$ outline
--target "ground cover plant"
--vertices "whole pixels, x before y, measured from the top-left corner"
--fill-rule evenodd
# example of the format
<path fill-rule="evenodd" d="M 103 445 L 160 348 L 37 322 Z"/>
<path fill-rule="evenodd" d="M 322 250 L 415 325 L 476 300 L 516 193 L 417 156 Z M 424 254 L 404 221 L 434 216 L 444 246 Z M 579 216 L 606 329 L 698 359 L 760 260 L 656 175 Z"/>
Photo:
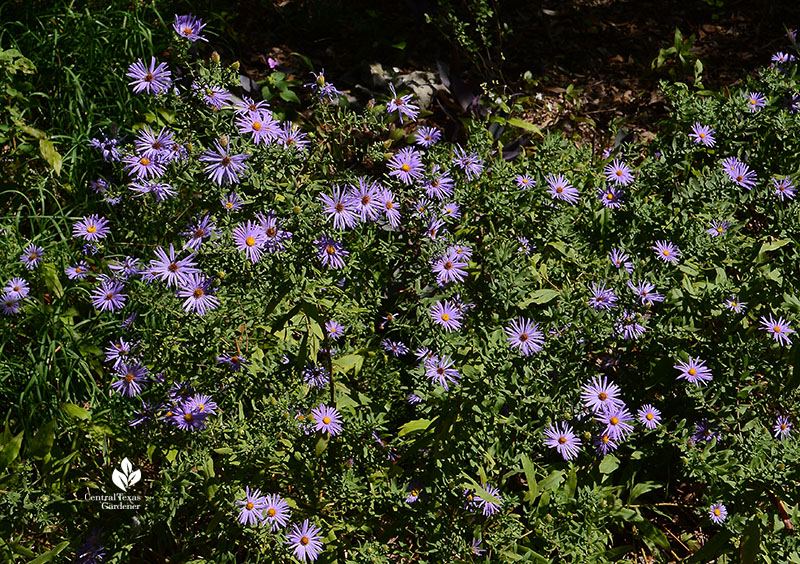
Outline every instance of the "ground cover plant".
<path fill-rule="evenodd" d="M 294 78 L 276 67 L 265 85 L 269 103 L 241 93 L 238 64 L 215 53 L 209 27 L 193 15 L 178 15 L 151 30 L 168 48 L 156 50 L 148 40 L 104 84 L 131 103 L 105 100 L 114 118 L 95 117 L 89 137 L 71 144 L 65 175 L 86 181 L 67 186 L 54 171 L 4 193 L 2 256 L 2 397 L 7 409 L 0 453 L 2 556 L 9 561 L 148 562 L 570 562 L 645 561 L 798 562 L 798 444 L 794 429 L 800 380 L 796 331 L 798 313 L 798 84 L 793 35 L 760 72 L 737 87 L 714 93 L 679 83 L 663 83 L 672 111 L 652 142 L 611 146 L 599 153 L 549 132 L 510 159 L 493 113 L 466 122 L 467 136 L 454 144 L 424 118 L 412 95 L 391 85 L 363 109 L 355 109 L 320 67 Z M 27 72 L 22 52 L 7 56 L 8 64 Z"/>

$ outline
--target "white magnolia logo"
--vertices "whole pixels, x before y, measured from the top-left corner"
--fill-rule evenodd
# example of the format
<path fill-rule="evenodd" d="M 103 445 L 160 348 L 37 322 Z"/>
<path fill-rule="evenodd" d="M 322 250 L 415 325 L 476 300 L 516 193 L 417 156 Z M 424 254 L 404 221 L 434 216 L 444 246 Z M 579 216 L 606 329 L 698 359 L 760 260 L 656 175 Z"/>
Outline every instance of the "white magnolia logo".
<path fill-rule="evenodd" d="M 141 478 L 141 470 L 133 470 L 133 464 L 125 457 L 121 463 L 121 472 L 116 469 L 113 471 L 112 478 L 113 483 L 123 491 L 127 491 L 127 488 L 137 483 Z"/>

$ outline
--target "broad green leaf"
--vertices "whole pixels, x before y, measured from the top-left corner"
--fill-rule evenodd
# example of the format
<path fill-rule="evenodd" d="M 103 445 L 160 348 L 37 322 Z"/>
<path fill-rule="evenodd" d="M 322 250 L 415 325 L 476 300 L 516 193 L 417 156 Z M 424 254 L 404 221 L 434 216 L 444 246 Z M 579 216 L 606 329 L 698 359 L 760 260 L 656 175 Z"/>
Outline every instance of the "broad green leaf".
<path fill-rule="evenodd" d="M 521 458 L 522 465 L 526 480 L 528 484 L 528 490 L 525 495 L 525 501 L 532 502 L 538 495 L 538 485 L 536 481 L 536 473 L 533 464 L 527 455 L 523 454 Z"/>
<path fill-rule="evenodd" d="M 39 147 L 41 154 L 46 161 L 56 173 L 58 175 L 60 175 L 62 164 L 62 157 L 55 148 L 52 142 L 46 139 L 40 139 L 39 143 Z"/>
<path fill-rule="evenodd" d="M 615 471 L 619 467 L 620 463 L 618 458 L 612 454 L 609 454 L 604 457 L 599 466 L 599 471 L 603 474 L 609 474 Z"/>
<path fill-rule="evenodd" d="M 752 564 L 755 562 L 760 550 L 761 538 L 761 532 L 757 520 L 753 519 L 744 530 L 740 546 L 740 562 L 743 564 Z"/>
<path fill-rule="evenodd" d="M 55 436 L 56 423 L 56 419 L 53 419 L 40 428 L 31 440 L 29 447 L 29 455 L 35 458 L 43 458 L 49 454 L 53 444 Z"/>
<path fill-rule="evenodd" d="M 413 432 L 417 431 L 421 431 L 427 429 L 431 424 L 433 420 L 427 419 L 416 419 L 408 422 L 401 426 L 398 432 L 398 436 L 401 437 Z"/>
<path fill-rule="evenodd" d="M 724 530 L 717 534 L 700 547 L 701 548 L 686 560 L 686 564 L 694 564 L 712 562 L 719 556 L 731 548 L 731 542 L 732 532 Z"/>
<path fill-rule="evenodd" d="M 90 412 L 83 408 L 77 405 L 70 403 L 65 403 L 60 407 L 65 414 L 72 419 L 85 420 L 89 420 L 91 417 Z"/>
<path fill-rule="evenodd" d="M 543 136 L 541 129 L 533 123 L 527 122 L 517 118 L 510 118 L 506 120 L 508 124 L 531 132 L 539 136 Z"/>
<path fill-rule="evenodd" d="M 17 458 L 21 447 L 24 431 L 21 431 L 7 443 L 5 445 L 2 451 L 0 451 L 0 471 L 4 470 L 9 465 Z"/>
<path fill-rule="evenodd" d="M 560 293 L 558 290 L 550 289 L 541 289 L 532 293 L 527 299 L 530 303 L 543 304 L 547 303 L 558 297 Z"/>

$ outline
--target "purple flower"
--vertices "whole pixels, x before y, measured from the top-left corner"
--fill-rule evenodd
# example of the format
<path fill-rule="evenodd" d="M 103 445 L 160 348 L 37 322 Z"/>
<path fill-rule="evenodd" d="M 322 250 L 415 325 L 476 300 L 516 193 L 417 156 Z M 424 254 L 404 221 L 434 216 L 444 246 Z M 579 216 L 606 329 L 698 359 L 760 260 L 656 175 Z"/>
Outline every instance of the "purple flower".
<path fill-rule="evenodd" d="M 214 85 L 201 85 L 196 82 L 192 84 L 192 89 L 200 94 L 204 102 L 216 112 L 230 104 L 232 97 L 231 93 L 222 87 Z"/>
<path fill-rule="evenodd" d="M 537 185 L 534 179 L 527 175 L 517 175 L 514 180 L 514 181 L 520 188 L 525 189 Z"/>
<path fill-rule="evenodd" d="M 713 237 L 717 237 L 717 236 L 725 233 L 731 224 L 729 221 L 724 220 L 722 221 L 712 220 L 710 228 L 705 231 Z"/>
<path fill-rule="evenodd" d="M 330 374 L 327 369 L 321 366 L 314 366 L 313 364 L 309 364 L 302 370 L 301 374 L 305 383 L 311 388 L 326 388 L 330 382 Z"/>
<path fill-rule="evenodd" d="M 570 185 L 564 176 L 560 174 L 558 175 L 548 174 L 547 179 L 549 187 L 548 191 L 552 198 L 561 200 L 574 204 L 578 202 L 579 198 L 579 191 Z"/>
<path fill-rule="evenodd" d="M 447 391 L 449 391 L 449 383 L 458 384 L 458 381 L 461 376 L 457 369 L 452 368 L 454 362 L 449 356 L 445 355 L 440 358 L 434 357 L 426 362 L 426 376 L 433 382 L 441 386 Z"/>
<path fill-rule="evenodd" d="M 470 548 L 472 554 L 476 556 L 482 556 L 487 550 L 480 548 L 482 541 L 473 537 Z"/>
<path fill-rule="evenodd" d="M 740 313 L 746 309 L 746 302 L 740 302 L 737 297 L 732 295 L 723 303 L 724 307 L 729 310 Z"/>
<path fill-rule="evenodd" d="M 778 64 L 783 64 L 796 61 L 796 59 L 794 55 L 780 51 L 771 56 L 771 61 Z"/>
<path fill-rule="evenodd" d="M 439 172 L 441 167 L 438 165 L 433 165 L 430 179 L 426 179 L 423 186 L 427 196 L 441 200 L 452 196 L 454 192 L 454 182 L 450 175 L 449 171 Z"/>
<path fill-rule="evenodd" d="M 142 393 L 142 388 L 141 384 L 147 381 L 149 372 L 147 368 L 135 361 L 128 363 L 121 363 L 116 369 L 116 375 L 120 378 L 111 384 L 112 389 L 124 397 L 134 397 Z"/>
<path fill-rule="evenodd" d="M 336 102 L 339 96 L 343 96 L 345 93 L 334 87 L 332 83 L 327 82 L 324 73 L 324 68 L 318 74 L 311 72 L 310 74 L 315 78 L 314 82 L 305 84 L 306 87 L 311 87 L 313 92 L 318 96 L 319 100 L 327 98 L 329 102 Z"/>
<path fill-rule="evenodd" d="M 269 104 L 265 100 L 256 101 L 247 96 L 243 96 L 241 102 L 237 102 L 235 106 L 235 115 L 239 116 L 248 114 L 254 112 L 258 112 L 269 108 Z"/>
<path fill-rule="evenodd" d="M 163 161 L 158 158 L 154 158 L 143 156 L 136 154 L 125 155 L 122 161 L 126 163 L 124 168 L 130 174 L 141 180 L 145 180 L 149 178 L 158 178 L 162 176 L 166 169 Z"/>
<path fill-rule="evenodd" d="M 68 278 L 73 280 L 77 279 L 81 280 L 86 278 L 89 273 L 89 268 L 85 261 L 80 261 L 72 266 L 65 268 L 65 273 L 68 277 Z"/>
<path fill-rule="evenodd" d="M 167 92 L 171 85 L 171 73 L 168 69 L 166 63 L 162 63 L 156 64 L 156 60 L 153 56 L 149 66 L 145 66 L 144 62 L 140 59 L 130 65 L 125 75 L 133 79 L 129 84 L 133 87 L 134 94 L 144 92 L 148 94 L 155 95 Z"/>
<path fill-rule="evenodd" d="M 622 249 L 616 248 L 609 252 L 609 259 L 618 269 L 623 266 L 628 273 L 632 273 L 633 269 L 633 265 L 630 261 L 630 258 Z"/>
<path fill-rule="evenodd" d="M 244 500 L 237 500 L 236 505 L 240 506 L 241 510 L 238 519 L 241 524 L 246 525 L 255 526 L 261 523 L 262 519 L 262 513 L 267 504 L 266 499 L 261 493 L 259 489 L 252 489 L 246 486 L 246 496 Z"/>
<path fill-rule="evenodd" d="M 142 424 L 149 425 L 155 417 L 158 406 L 150 403 L 144 400 L 141 400 L 142 405 L 141 409 L 134 411 L 134 417 L 130 419 L 128 425 L 132 427 Z"/>
<path fill-rule="evenodd" d="M 449 301 L 439 301 L 430 308 L 429 313 L 435 324 L 442 326 L 448 332 L 461 329 L 462 313 Z"/>
<path fill-rule="evenodd" d="M 235 211 L 241 208 L 244 204 L 240 201 L 239 196 L 235 192 L 231 192 L 228 196 L 221 200 L 221 203 L 224 209 L 228 212 Z"/>
<path fill-rule="evenodd" d="M 788 335 L 795 332 L 794 330 L 789 327 L 789 323 L 780 316 L 776 321 L 770 313 L 768 318 L 765 316 L 761 316 L 760 321 L 762 325 L 761 330 L 771 333 L 777 343 L 783 346 L 788 346 L 792 344 L 792 342 Z"/>
<path fill-rule="evenodd" d="M 597 436 L 593 439 L 592 443 L 596 448 L 596 453 L 599 455 L 604 456 L 618 449 L 618 444 L 607 434 L 603 434 L 599 436 Z"/>
<path fill-rule="evenodd" d="M 529 356 L 542 350 L 544 342 L 544 336 L 543 332 L 539 330 L 539 323 L 534 324 L 530 319 L 520 316 L 516 320 L 512 320 L 509 326 L 505 328 L 507 339 L 512 349 L 518 349 L 522 356 Z"/>
<path fill-rule="evenodd" d="M 605 310 L 617 307 L 618 296 L 614 292 L 612 289 L 606 287 L 604 283 L 599 283 L 593 282 L 591 286 L 592 297 L 588 300 L 588 304 L 593 308 L 597 310 Z"/>
<path fill-rule="evenodd" d="M 762 107 L 766 106 L 767 101 L 764 95 L 760 93 L 756 92 L 750 92 L 749 95 L 745 95 L 747 102 L 749 111 L 752 113 L 758 112 Z"/>
<path fill-rule="evenodd" d="M 365 177 L 357 178 L 358 186 L 351 185 L 348 197 L 349 203 L 355 214 L 359 216 L 361 222 L 373 221 L 378 218 L 382 207 L 380 199 L 380 185 L 375 182 L 371 182 Z M 333 221 L 336 222 L 336 216 Z M 329 214 L 328 210 L 324 210 Z"/>
<path fill-rule="evenodd" d="M 699 358 L 692 358 L 690 355 L 688 363 L 679 360 L 677 365 L 673 367 L 681 372 L 676 379 L 685 379 L 698 386 L 712 380 L 713 376 L 710 370 L 705 366 L 705 362 Z"/>
<path fill-rule="evenodd" d="M 188 15 L 178 16 L 177 13 L 174 17 L 173 27 L 175 31 L 179 36 L 187 39 L 192 42 L 196 42 L 198 40 L 207 41 L 205 37 L 199 35 L 200 31 L 204 28 L 206 24 L 202 22 L 202 20 L 192 15 Z"/>
<path fill-rule="evenodd" d="M 783 415 L 777 417 L 773 430 L 777 439 L 782 440 L 788 439 L 791 435 L 792 424 L 789 420 L 788 416 Z"/>
<path fill-rule="evenodd" d="M 209 174 L 209 178 L 219 185 L 228 184 L 238 184 L 240 181 L 239 175 L 247 169 L 247 165 L 243 162 L 251 155 L 245 154 L 230 155 L 228 143 L 223 148 L 219 141 L 215 141 L 215 150 L 208 150 L 199 157 L 199 161 L 211 163 L 204 167 L 204 171 Z"/>
<path fill-rule="evenodd" d="M 283 251 L 286 246 L 286 242 L 292 239 L 292 233 L 281 229 L 281 223 L 270 209 L 266 214 L 258 213 L 256 216 L 266 236 L 265 242 L 266 248 L 270 253 L 277 253 Z"/>
<path fill-rule="evenodd" d="M 322 549 L 322 543 L 320 542 L 322 538 L 321 529 L 313 525 L 310 525 L 306 518 L 301 526 L 294 523 L 288 531 L 286 544 L 293 548 L 293 554 L 300 561 L 305 563 L 307 559 L 312 562 L 317 559 Z"/>
<path fill-rule="evenodd" d="M 208 417 L 208 413 L 192 408 L 189 401 L 184 403 L 174 406 L 172 410 L 172 414 L 168 419 L 180 429 L 193 431 L 206 429 L 206 420 Z"/>
<path fill-rule="evenodd" d="M 677 263 L 681 254 L 679 249 L 674 245 L 672 243 L 665 240 L 658 240 L 652 248 L 656 253 L 659 258 L 664 261 L 673 264 Z"/>
<path fill-rule="evenodd" d="M 317 248 L 317 255 L 324 266 L 330 269 L 339 269 L 345 267 L 344 257 L 348 256 L 349 252 L 345 250 L 342 244 L 332 238 L 328 235 L 323 233 L 319 237 L 314 243 Z"/>
<path fill-rule="evenodd" d="M 729 176 L 736 184 L 749 190 L 756 186 L 757 176 L 746 164 L 738 161 L 729 175 Z"/>
<path fill-rule="evenodd" d="M 400 122 L 402 124 L 404 115 L 415 121 L 419 113 L 419 107 L 410 103 L 411 99 L 413 98 L 413 94 L 398 96 L 393 84 L 389 82 L 389 87 L 391 91 L 392 97 L 387 104 L 386 112 L 391 113 L 397 111 Z"/>
<path fill-rule="evenodd" d="M 176 144 L 173 140 L 173 133 L 166 128 L 162 128 L 156 135 L 150 127 L 146 125 L 138 131 L 135 141 L 134 142 L 137 152 L 140 157 L 146 157 L 152 160 L 160 160 L 158 159 L 170 160 L 171 148 Z"/>
<path fill-rule="evenodd" d="M 634 179 L 630 169 L 624 162 L 619 159 L 615 159 L 612 163 L 608 164 L 604 169 L 604 174 L 608 182 L 610 182 L 620 186 L 628 186 Z"/>
<path fill-rule="evenodd" d="M 650 404 L 645 404 L 638 410 L 637 415 L 639 422 L 647 428 L 651 430 L 657 428 L 661 420 L 661 412 L 656 408 Z"/>
<path fill-rule="evenodd" d="M 12 297 L 9 293 L 3 293 L 0 297 L 0 308 L 6 316 L 10 316 L 19 314 L 20 309 L 19 298 Z"/>
<path fill-rule="evenodd" d="M 716 425 L 709 423 L 706 419 L 695 423 L 695 430 L 690 439 L 690 443 L 696 443 L 702 441 L 709 442 L 713 439 L 719 439 L 720 435 L 716 429 Z"/>
<path fill-rule="evenodd" d="M 342 430 L 341 422 L 341 417 L 338 411 L 334 408 L 322 404 L 310 412 L 314 420 L 315 430 L 326 433 L 332 436 L 340 434 Z"/>
<path fill-rule="evenodd" d="M 787 176 L 780 179 L 781 180 L 775 178 L 771 179 L 775 190 L 775 194 L 780 197 L 781 201 L 789 200 L 793 200 L 795 197 L 794 185 L 792 183 L 790 178 Z"/>
<path fill-rule="evenodd" d="M 265 497 L 263 506 L 264 508 L 263 521 L 269 523 L 271 531 L 274 532 L 287 526 L 289 518 L 290 512 L 289 506 L 287 502 L 277 494 L 270 494 Z"/>
<path fill-rule="evenodd" d="M 628 311 L 623 311 L 621 318 L 617 322 L 615 326 L 617 333 L 625 339 L 630 340 L 634 340 L 640 338 L 646 330 L 645 326 L 637 322 L 637 318 L 638 314 Z"/>
<path fill-rule="evenodd" d="M 427 148 L 440 141 L 441 137 L 441 131 L 435 127 L 419 126 L 416 130 L 414 134 L 415 143 L 423 147 Z"/>
<path fill-rule="evenodd" d="M 716 503 L 710 507 L 709 511 L 709 515 L 711 519 L 714 524 L 720 524 L 726 520 L 728 513 L 726 508 L 724 504 L 720 503 Z"/>
<path fill-rule="evenodd" d="M 195 394 L 194 396 L 185 401 L 187 408 L 203 413 L 216 414 L 217 405 L 210 396 L 203 394 Z"/>
<path fill-rule="evenodd" d="M 84 217 L 73 225 L 72 233 L 73 237 L 81 237 L 88 241 L 98 241 L 106 237 L 110 232 L 108 226 L 108 220 L 97 215 L 92 215 Z"/>
<path fill-rule="evenodd" d="M 211 294 L 211 279 L 200 273 L 191 273 L 185 275 L 180 282 L 180 287 L 178 291 L 178 296 L 185 299 L 183 305 L 183 309 L 187 312 L 193 312 L 203 317 L 209 310 L 216 309 L 219 305 L 219 300 Z"/>
<path fill-rule="evenodd" d="M 138 258 L 127 256 L 123 262 L 112 262 L 108 264 L 109 268 L 117 277 L 122 278 L 134 277 L 140 274 L 141 272 L 138 266 L 139 260 Z"/>
<path fill-rule="evenodd" d="M 243 251 L 251 262 L 255 264 L 260 261 L 261 255 L 266 246 L 266 234 L 261 224 L 248 220 L 247 222 L 237 225 L 232 232 L 234 243 L 239 251 Z"/>
<path fill-rule="evenodd" d="M 437 277 L 437 283 L 441 286 L 453 282 L 464 282 L 466 274 L 465 268 L 469 265 L 463 259 L 450 248 L 446 253 L 440 256 L 433 264 L 433 270 Z"/>
<path fill-rule="evenodd" d="M 585 407 L 595 413 L 599 413 L 603 411 L 616 409 L 624 406 L 624 402 L 619 397 L 621 390 L 615 383 L 608 381 L 607 377 L 603 376 L 596 376 L 588 383 L 584 384 L 581 388 L 581 398 Z"/>
<path fill-rule="evenodd" d="M 160 247 L 156 248 L 155 253 L 157 258 L 150 261 L 149 271 L 152 276 L 165 282 L 170 287 L 174 286 L 177 287 L 181 285 L 187 275 L 200 272 L 194 261 L 194 253 L 181 260 L 176 259 L 174 247 L 171 243 L 168 254 Z"/>
<path fill-rule="evenodd" d="M 394 200 L 394 194 L 388 189 L 382 189 L 379 196 L 381 203 L 381 205 L 387 220 L 393 228 L 397 228 L 400 224 L 401 218 L 399 210 L 399 206 Z"/>
<path fill-rule="evenodd" d="M 629 288 L 638 296 L 641 301 L 642 305 L 652 306 L 656 302 L 663 302 L 666 298 L 655 290 L 655 286 L 646 281 L 642 281 L 635 285 L 630 281 L 625 282 Z"/>
<path fill-rule="evenodd" d="M 102 282 L 99 288 L 94 289 L 91 294 L 92 301 L 95 308 L 101 311 L 108 311 L 113 312 L 124 307 L 126 301 L 128 296 L 122 292 L 124 288 L 121 283 L 112 279 L 107 279 Z"/>
<path fill-rule="evenodd" d="M 252 140 L 255 145 L 263 144 L 268 145 L 277 140 L 280 134 L 279 122 L 272 118 L 272 113 L 268 110 L 260 110 L 258 111 L 245 113 L 240 115 L 236 122 L 239 133 L 246 134 L 250 134 Z"/>
<path fill-rule="evenodd" d="M 389 175 L 397 177 L 402 182 L 407 185 L 411 185 L 416 179 L 422 178 L 424 169 L 419 153 L 411 147 L 405 147 L 399 151 L 389 159 L 388 165 L 390 169 Z"/>
<path fill-rule="evenodd" d="M 351 196 L 346 193 L 344 188 L 334 184 L 333 187 L 333 195 L 320 194 L 319 197 L 323 204 L 323 213 L 328 215 L 328 219 L 333 219 L 334 228 L 342 230 L 354 227 L 357 223 L 359 218 L 357 205 Z"/>
<path fill-rule="evenodd" d="M 483 161 L 480 157 L 477 152 L 468 153 L 458 145 L 455 149 L 455 156 L 453 160 L 453 163 L 460 168 L 465 171 L 468 180 L 474 180 L 480 177 L 484 167 Z"/>
<path fill-rule="evenodd" d="M 137 181 L 129 183 L 129 187 L 132 191 L 137 192 L 140 197 L 148 193 L 152 193 L 158 203 L 168 198 L 175 197 L 176 193 L 175 189 L 170 185 L 162 182 L 146 181 Z"/>
<path fill-rule="evenodd" d="M 120 338 L 118 342 L 111 341 L 109 345 L 105 350 L 105 363 L 113 362 L 113 368 L 117 368 L 121 364 L 125 362 L 130 356 L 132 348 L 131 344 Z"/>
<path fill-rule="evenodd" d="M 429 221 L 425 235 L 430 238 L 435 240 L 439 234 L 441 229 L 444 225 L 444 221 L 436 217 L 432 217 Z"/>
<path fill-rule="evenodd" d="M 206 213 L 203 217 L 199 216 L 193 222 L 188 225 L 182 235 L 187 236 L 190 238 L 185 244 L 185 248 L 195 250 L 199 249 L 205 239 L 210 237 L 216 230 L 216 223 L 211 219 L 210 214 Z"/>
<path fill-rule="evenodd" d="M 698 122 L 692 126 L 692 133 L 688 134 L 690 138 L 692 138 L 695 144 L 701 144 L 708 147 L 713 147 L 716 142 L 714 137 L 715 133 L 713 129 L 710 126 L 702 125 Z"/>
<path fill-rule="evenodd" d="M 278 141 L 287 149 L 295 147 L 300 151 L 305 151 L 310 143 L 307 138 L 307 135 L 295 124 L 287 121 L 278 132 Z"/>
<path fill-rule="evenodd" d="M 116 162 L 120 160 L 120 154 L 117 146 L 123 139 L 118 137 L 114 134 L 108 136 L 100 129 L 98 137 L 90 139 L 88 143 L 90 146 L 101 152 L 104 162 Z"/>
<path fill-rule="evenodd" d="M 633 431 L 633 426 L 627 421 L 632 421 L 633 417 L 627 408 L 623 404 L 622 406 L 608 407 L 596 414 L 597 421 L 606 426 L 602 434 L 607 434 L 611 439 L 618 442 L 624 440 L 629 433 Z"/>
<path fill-rule="evenodd" d="M 545 430 L 545 446 L 556 449 L 559 454 L 567 461 L 571 460 L 577 457 L 579 453 L 581 445 L 581 441 L 574 433 L 572 429 L 565 421 L 560 424 L 556 423 Z"/>
<path fill-rule="evenodd" d="M 3 293 L 8 295 L 11 299 L 20 300 L 26 298 L 29 294 L 30 288 L 26 279 L 15 277 L 10 279 L 3 289 Z"/>
<path fill-rule="evenodd" d="M 624 194 L 621 188 L 614 186 L 609 186 L 605 188 L 598 189 L 598 197 L 603 205 L 605 207 L 611 209 L 619 209 L 623 204 L 623 200 Z"/>
<path fill-rule="evenodd" d="M 495 487 L 490 484 L 481 484 L 481 487 L 492 497 L 496 498 L 498 500 L 496 501 L 487 500 L 480 497 L 474 498 L 474 502 L 476 506 L 476 509 L 480 509 L 483 515 L 487 517 L 491 516 L 498 512 L 502 506 L 502 499 L 499 488 Z"/>
<path fill-rule="evenodd" d="M 241 371 L 243 366 L 249 362 L 246 358 L 240 355 L 236 354 L 231 355 L 225 354 L 217 357 L 218 364 L 225 364 L 229 366 L 232 372 L 236 372 Z"/>
<path fill-rule="evenodd" d="M 325 323 L 326 332 L 331 340 L 337 340 L 344 335 L 345 328 L 343 325 L 334 320 L 330 320 Z"/>
<path fill-rule="evenodd" d="M 384 350 L 392 353 L 394 357 L 399 357 L 408 353 L 409 351 L 408 347 L 402 342 L 386 339 L 382 341 L 381 345 Z"/>

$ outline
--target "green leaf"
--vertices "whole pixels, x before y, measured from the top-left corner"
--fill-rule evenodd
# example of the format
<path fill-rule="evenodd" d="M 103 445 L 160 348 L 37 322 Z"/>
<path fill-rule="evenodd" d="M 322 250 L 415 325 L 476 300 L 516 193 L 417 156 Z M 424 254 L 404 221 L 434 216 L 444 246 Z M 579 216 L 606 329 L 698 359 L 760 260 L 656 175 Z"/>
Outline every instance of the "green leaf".
<path fill-rule="evenodd" d="M 91 416 L 90 412 L 83 408 L 77 405 L 70 403 L 66 403 L 61 405 L 62 410 L 66 415 L 72 419 L 85 420 L 89 420 Z"/>
<path fill-rule="evenodd" d="M 609 454 L 604 457 L 599 466 L 599 471 L 603 474 L 609 474 L 615 471 L 619 467 L 620 463 L 618 458 L 612 454 Z"/>
<path fill-rule="evenodd" d="M 41 154 L 46 161 L 56 173 L 58 175 L 60 175 L 62 163 L 62 157 L 56 150 L 52 142 L 45 139 L 40 139 L 39 143 L 39 147 Z"/>
<path fill-rule="evenodd" d="M 432 424 L 432 420 L 426 419 L 419 419 L 415 420 L 412 420 L 401 426 L 398 432 L 398 436 L 401 437 L 416 431 L 420 431 L 425 430 Z"/>
<path fill-rule="evenodd" d="M 670 545 L 668 539 L 661 529 L 652 524 L 650 521 L 643 521 L 637 524 L 637 526 L 641 532 L 643 539 L 653 553 L 657 552 L 656 547 L 659 547 L 663 549 L 669 549 Z"/>
<path fill-rule="evenodd" d="M 637 498 L 646 493 L 663 487 L 662 485 L 654 482 L 643 482 L 634 485 L 629 496 L 627 504 L 632 504 Z"/>
<path fill-rule="evenodd" d="M 330 437 L 327 433 L 320 436 L 315 445 L 315 453 L 318 457 L 326 450 L 330 440 Z"/>
<path fill-rule="evenodd" d="M 294 91 L 286 89 L 288 90 L 282 90 L 279 94 L 280 98 L 288 102 L 300 103 L 300 99 Z"/>
<path fill-rule="evenodd" d="M 541 129 L 534 124 L 517 118 L 510 118 L 506 120 L 508 124 L 531 132 L 539 136 L 544 137 Z"/>
<path fill-rule="evenodd" d="M 532 293 L 526 300 L 530 302 L 530 303 L 543 304 L 547 303 L 558 297 L 560 293 L 558 290 L 550 289 L 541 289 Z"/>
<path fill-rule="evenodd" d="M 712 561 L 731 548 L 731 539 L 732 533 L 726 530 L 723 530 L 701 546 L 699 550 L 686 560 L 686 564 L 690 564 L 703 563 Z"/>
<path fill-rule="evenodd" d="M 56 298 L 60 298 L 64 296 L 64 291 L 57 272 L 56 269 L 55 264 L 47 262 L 41 265 L 40 269 L 46 285 L 48 289 Z"/>
<path fill-rule="evenodd" d="M 0 452 L 0 471 L 4 470 L 9 465 L 18 457 L 21 446 L 24 433 L 24 429 L 9 441 Z"/>
<path fill-rule="evenodd" d="M 576 469 L 573 467 L 568 475 L 562 494 L 562 497 L 565 502 L 572 500 L 575 494 L 576 489 L 577 485 L 577 478 Z"/>
<path fill-rule="evenodd" d="M 55 546 L 54 548 L 32 560 L 29 561 L 28 564 L 41 564 L 52 561 L 52 559 L 69 546 L 70 542 L 68 541 L 64 541 Z"/>
<path fill-rule="evenodd" d="M 52 419 L 37 431 L 37 432 L 31 440 L 29 447 L 29 455 L 35 458 L 43 458 L 50 453 L 55 437 L 56 423 L 56 419 Z"/>
<path fill-rule="evenodd" d="M 333 360 L 334 370 L 339 372 L 346 373 L 353 369 L 355 375 L 361 368 L 365 359 L 364 356 L 357 354 L 350 354 Z"/>
<path fill-rule="evenodd" d="M 562 480 L 564 475 L 564 471 L 559 470 L 555 470 L 552 472 L 538 483 L 538 488 L 543 491 L 552 491 L 558 488 Z"/>
<path fill-rule="evenodd" d="M 527 455 L 523 454 L 521 458 L 522 465 L 526 480 L 528 484 L 528 490 L 525 495 L 525 501 L 532 502 L 538 495 L 538 486 L 536 480 L 536 474 L 535 469 L 531 461 Z"/>
<path fill-rule="evenodd" d="M 743 564 L 752 564 L 755 562 L 760 550 L 760 546 L 761 542 L 760 538 L 761 534 L 758 523 L 754 518 L 747 526 L 744 530 L 740 546 L 740 562 Z"/>

